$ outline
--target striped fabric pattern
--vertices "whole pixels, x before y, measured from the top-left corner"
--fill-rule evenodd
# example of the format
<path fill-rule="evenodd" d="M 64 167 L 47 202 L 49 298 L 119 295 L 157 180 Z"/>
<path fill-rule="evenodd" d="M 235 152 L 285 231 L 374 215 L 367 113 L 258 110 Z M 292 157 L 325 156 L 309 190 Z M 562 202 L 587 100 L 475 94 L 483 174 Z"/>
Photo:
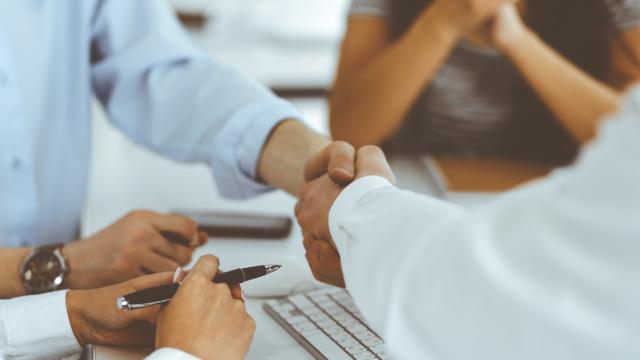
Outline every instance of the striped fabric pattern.
<path fill-rule="evenodd" d="M 407 121 L 394 141 L 402 143 L 401 147 L 432 152 L 467 155 L 503 154 L 508 147 L 509 132 L 518 126 L 514 99 L 515 87 L 522 83 L 520 74 L 507 59 L 495 50 L 479 48 L 463 41 L 455 49 L 428 87 L 419 98 L 414 109 L 419 118 L 412 117 Z M 623 30 L 640 26 L 640 0 L 604 0 L 607 4 L 616 29 Z M 353 0 L 350 15 L 389 16 L 391 0 Z"/>

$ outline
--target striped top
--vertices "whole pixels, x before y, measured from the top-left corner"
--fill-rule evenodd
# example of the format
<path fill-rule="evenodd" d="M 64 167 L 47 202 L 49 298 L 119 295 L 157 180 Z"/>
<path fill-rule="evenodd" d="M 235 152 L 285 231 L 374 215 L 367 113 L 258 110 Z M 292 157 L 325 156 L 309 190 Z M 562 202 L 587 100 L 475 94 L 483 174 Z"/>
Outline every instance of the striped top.
<path fill-rule="evenodd" d="M 413 110 L 414 116 L 410 116 L 391 143 L 403 149 L 470 156 L 483 155 L 502 155 L 509 154 L 513 145 L 513 129 L 519 126 L 516 105 L 514 90 L 523 80 L 517 70 L 506 57 L 496 50 L 487 48 L 479 48 L 463 40 L 454 49 L 445 63 L 419 98 Z M 617 32 L 640 26 L 640 0 L 602 0 L 607 3 L 610 19 Z M 392 0 L 353 0 L 350 12 L 350 16 L 365 15 L 383 17 L 390 17 Z"/>

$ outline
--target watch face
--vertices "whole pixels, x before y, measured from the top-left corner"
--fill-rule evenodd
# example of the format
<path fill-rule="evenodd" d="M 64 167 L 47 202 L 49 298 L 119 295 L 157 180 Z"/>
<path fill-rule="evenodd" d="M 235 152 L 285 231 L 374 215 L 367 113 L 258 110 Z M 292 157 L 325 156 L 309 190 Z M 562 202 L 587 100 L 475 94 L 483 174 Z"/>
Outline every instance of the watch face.
<path fill-rule="evenodd" d="M 23 277 L 26 283 L 32 292 L 41 292 L 55 289 L 61 284 L 64 279 L 64 270 L 63 265 L 58 257 L 52 253 L 46 252 L 36 254 L 30 259 L 23 270 Z"/>

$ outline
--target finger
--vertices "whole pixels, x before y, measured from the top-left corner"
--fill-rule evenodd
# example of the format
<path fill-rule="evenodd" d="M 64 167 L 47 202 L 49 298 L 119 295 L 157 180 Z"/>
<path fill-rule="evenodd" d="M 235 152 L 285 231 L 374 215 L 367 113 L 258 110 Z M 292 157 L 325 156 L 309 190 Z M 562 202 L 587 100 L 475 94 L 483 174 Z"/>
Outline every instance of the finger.
<path fill-rule="evenodd" d="M 199 233 L 197 223 L 191 219 L 180 215 L 156 213 L 155 216 L 151 216 L 149 220 L 152 226 L 158 231 L 170 231 L 182 236 L 190 241 L 190 247 L 197 247 L 200 243 Z"/>
<path fill-rule="evenodd" d="M 322 263 L 325 263 L 333 265 L 340 263 L 340 257 L 338 252 L 332 246 L 329 242 L 322 240 L 317 240 L 313 245 L 319 261 Z"/>
<path fill-rule="evenodd" d="M 347 182 L 352 180 L 355 173 L 354 164 L 355 151 L 351 145 L 345 142 L 337 141 L 329 145 L 323 150 L 309 159 L 305 167 L 305 180 L 308 181 L 315 179 L 329 172 L 332 180 L 336 181 Z"/>
<path fill-rule="evenodd" d="M 183 268 L 180 267 L 175 270 L 172 281 L 174 283 L 181 283 L 184 279 L 186 277 L 187 273 Z"/>
<path fill-rule="evenodd" d="M 160 273 L 142 276 L 121 285 L 117 285 L 113 287 L 115 289 L 114 294 L 115 298 L 141 290 L 163 285 L 171 284 L 173 276 L 171 272 L 163 272 Z M 123 317 L 132 320 L 138 320 L 150 322 L 154 323 L 161 308 L 160 304 L 150 307 L 142 308 L 135 311 L 127 311 L 119 309 Z M 115 307 L 115 301 L 113 303 Z"/>
<path fill-rule="evenodd" d="M 329 160 L 327 168 L 327 172 L 332 181 L 341 185 L 345 185 L 349 183 L 354 179 L 355 173 L 355 159 L 356 155 L 355 150 L 350 144 L 343 142 L 335 142 L 332 146 L 332 150 L 329 156 Z"/>
<path fill-rule="evenodd" d="M 358 150 L 356 158 L 356 178 L 360 178 L 373 175 L 385 177 L 386 179 L 395 184 L 396 182 L 395 177 L 388 163 L 384 154 L 381 149 L 375 146 L 364 146 Z"/>
<path fill-rule="evenodd" d="M 305 249 L 307 252 L 310 251 L 310 250 L 315 239 L 309 236 L 304 236 L 303 239 L 303 245 Z"/>
<path fill-rule="evenodd" d="M 240 300 L 244 301 L 241 288 L 239 285 L 232 285 L 231 287 L 230 285 L 231 294 L 234 299 Z"/>
<path fill-rule="evenodd" d="M 207 243 L 209 238 L 208 234 L 205 232 L 199 232 L 199 245 L 201 246 Z"/>
<path fill-rule="evenodd" d="M 199 258 L 194 266 L 190 271 L 185 281 L 193 274 L 200 274 L 204 276 L 208 279 L 213 280 L 218 270 L 219 264 L 219 260 L 217 257 L 207 254 L 209 255 L 204 255 Z"/>
<path fill-rule="evenodd" d="M 184 265 L 188 264 L 191 260 L 192 255 L 194 250 L 193 248 L 177 244 L 171 243 L 158 233 L 155 233 L 151 240 L 151 244 L 150 246 L 152 250 L 161 255 L 170 259 L 171 259 L 179 264 Z"/>
<path fill-rule="evenodd" d="M 129 281 L 130 282 L 124 283 L 128 286 L 132 293 L 133 292 L 144 289 L 162 285 L 169 284 L 172 282 L 173 274 L 175 272 L 161 272 L 155 274 L 145 275 Z"/>
<path fill-rule="evenodd" d="M 152 251 L 147 251 L 140 254 L 140 259 L 141 263 L 140 266 L 144 271 L 151 273 L 165 272 L 166 271 L 174 272 L 176 268 L 181 266 L 174 260 L 164 256 Z"/>

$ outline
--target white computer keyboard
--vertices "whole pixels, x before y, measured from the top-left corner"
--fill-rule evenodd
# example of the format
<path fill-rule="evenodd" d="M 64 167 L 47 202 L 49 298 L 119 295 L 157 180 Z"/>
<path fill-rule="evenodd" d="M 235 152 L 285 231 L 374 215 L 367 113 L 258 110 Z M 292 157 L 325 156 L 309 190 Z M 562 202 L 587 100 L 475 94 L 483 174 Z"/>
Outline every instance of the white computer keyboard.
<path fill-rule="evenodd" d="M 337 288 L 323 288 L 303 294 L 293 295 L 285 298 L 270 300 L 264 303 L 263 308 L 271 316 L 316 359 L 340 360 L 345 359 L 389 359 L 382 339 L 366 324 L 347 291 Z"/>

